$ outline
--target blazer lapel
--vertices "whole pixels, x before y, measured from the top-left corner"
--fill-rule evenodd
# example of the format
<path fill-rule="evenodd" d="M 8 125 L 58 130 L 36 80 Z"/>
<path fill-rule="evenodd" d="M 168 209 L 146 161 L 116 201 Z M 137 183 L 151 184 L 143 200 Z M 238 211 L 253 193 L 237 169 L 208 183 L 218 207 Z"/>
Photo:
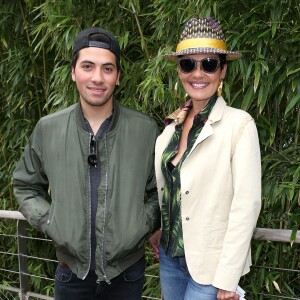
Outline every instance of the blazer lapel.
<path fill-rule="evenodd" d="M 213 135 L 214 130 L 213 129 L 212 124 L 221 120 L 224 111 L 226 107 L 227 106 L 225 101 L 222 97 L 218 97 L 217 101 L 210 114 L 207 121 L 204 126 L 199 135 L 192 148 L 190 152 L 186 158 L 190 157 L 189 156 L 197 146 L 200 143 L 210 136 Z M 168 145 L 174 133 L 176 124 L 174 122 L 167 126 L 166 126 L 164 131 L 158 138 L 156 145 L 156 151 L 160 156 L 164 150 Z M 159 148 L 158 150 L 158 146 L 159 144 Z"/>
<path fill-rule="evenodd" d="M 210 136 L 213 135 L 214 130 L 213 129 L 212 124 L 221 120 L 224 111 L 226 107 L 226 103 L 224 99 L 222 97 L 218 97 L 217 101 L 210 114 L 207 121 L 204 126 L 194 144 L 190 152 L 186 158 L 190 157 L 189 156 L 197 146 L 198 144 L 202 142 Z"/>

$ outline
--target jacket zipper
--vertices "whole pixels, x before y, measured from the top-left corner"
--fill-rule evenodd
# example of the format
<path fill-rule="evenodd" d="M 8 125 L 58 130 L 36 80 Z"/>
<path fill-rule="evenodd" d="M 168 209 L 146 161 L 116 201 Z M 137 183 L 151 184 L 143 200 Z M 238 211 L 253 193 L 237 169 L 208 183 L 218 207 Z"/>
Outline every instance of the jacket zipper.
<path fill-rule="evenodd" d="M 88 223 L 89 223 L 87 227 L 88 227 L 88 236 L 89 244 L 88 242 L 89 252 L 89 259 L 88 268 L 85 275 L 84 274 L 83 280 L 86 278 L 89 272 L 91 261 L 91 186 L 90 169 L 91 167 L 88 163 L 88 191 L 89 189 L 88 198 L 88 203 L 89 207 L 88 212 Z M 89 133 L 90 137 L 88 147 L 88 152 L 90 155 L 90 147 L 93 136 L 91 133 Z"/>
<path fill-rule="evenodd" d="M 104 141 L 106 160 L 106 164 L 105 183 L 105 190 L 104 209 L 104 214 L 103 218 L 104 220 L 103 233 L 103 237 L 101 247 L 102 258 L 101 262 L 102 262 L 101 268 L 102 266 L 104 280 L 105 280 L 107 284 L 111 284 L 111 282 L 108 278 L 105 272 L 104 268 L 105 254 L 104 256 L 105 250 L 104 240 L 105 242 L 105 231 L 106 223 L 107 217 L 106 219 L 107 213 L 107 204 L 108 184 L 108 179 L 109 163 L 108 158 L 107 139 L 107 133 L 105 133 Z M 100 283 L 100 281 L 98 278 L 97 283 Z"/>

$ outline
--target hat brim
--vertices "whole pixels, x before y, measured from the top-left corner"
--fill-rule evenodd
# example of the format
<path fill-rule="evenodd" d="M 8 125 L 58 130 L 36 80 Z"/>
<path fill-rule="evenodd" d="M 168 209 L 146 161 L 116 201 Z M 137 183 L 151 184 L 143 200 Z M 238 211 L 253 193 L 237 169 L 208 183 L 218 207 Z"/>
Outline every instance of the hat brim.
<path fill-rule="evenodd" d="M 212 48 L 188 48 L 190 49 L 181 50 L 181 51 L 169 54 L 165 54 L 164 56 L 166 60 L 171 61 L 176 61 L 178 58 L 178 56 L 196 54 L 206 53 L 225 54 L 226 56 L 226 60 L 232 60 L 239 59 L 242 57 L 242 53 L 233 51 L 230 51 Z"/>

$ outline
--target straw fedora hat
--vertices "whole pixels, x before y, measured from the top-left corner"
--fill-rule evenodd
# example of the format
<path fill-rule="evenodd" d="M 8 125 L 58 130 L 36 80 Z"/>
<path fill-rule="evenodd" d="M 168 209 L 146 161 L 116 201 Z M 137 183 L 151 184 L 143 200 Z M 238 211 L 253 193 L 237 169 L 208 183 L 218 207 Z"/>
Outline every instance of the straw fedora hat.
<path fill-rule="evenodd" d="M 166 54 L 165 57 L 168 60 L 172 61 L 177 60 L 178 56 L 192 54 L 207 53 L 226 54 L 226 60 L 232 60 L 242 58 L 242 54 L 240 52 L 232 51 L 227 50 L 225 39 L 223 32 L 220 26 L 214 19 L 208 17 L 206 18 L 191 18 L 187 23 L 180 37 L 180 39 L 175 52 L 170 54 Z"/>

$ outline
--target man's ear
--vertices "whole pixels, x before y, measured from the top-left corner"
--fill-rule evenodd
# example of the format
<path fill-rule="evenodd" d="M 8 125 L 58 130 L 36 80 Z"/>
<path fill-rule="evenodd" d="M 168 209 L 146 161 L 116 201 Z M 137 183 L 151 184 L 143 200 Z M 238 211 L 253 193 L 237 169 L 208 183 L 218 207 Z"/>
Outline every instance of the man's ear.
<path fill-rule="evenodd" d="M 121 73 L 119 69 L 117 77 L 116 85 L 119 85 L 120 83 L 120 75 Z"/>
<path fill-rule="evenodd" d="M 76 79 L 75 70 L 73 66 L 72 68 L 72 72 L 71 73 L 72 79 L 75 83 Z"/>

